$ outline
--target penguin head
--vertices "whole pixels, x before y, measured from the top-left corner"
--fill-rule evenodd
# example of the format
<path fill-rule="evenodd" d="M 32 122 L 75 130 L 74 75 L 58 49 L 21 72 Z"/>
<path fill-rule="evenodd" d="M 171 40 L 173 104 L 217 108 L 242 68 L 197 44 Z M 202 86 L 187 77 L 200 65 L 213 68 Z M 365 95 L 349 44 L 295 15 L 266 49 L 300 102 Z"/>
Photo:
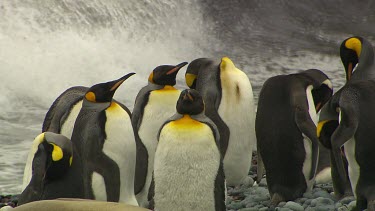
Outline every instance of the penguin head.
<path fill-rule="evenodd" d="M 333 91 L 333 86 L 327 75 L 322 72 L 322 71 L 315 69 L 310 69 L 303 71 L 301 74 L 305 76 L 307 79 L 309 84 L 313 85 L 312 94 L 314 101 L 316 112 L 319 112 L 320 110 L 328 100 L 332 97 Z"/>
<path fill-rule="evenodd" d="M 38 136 L 40 143 L 38 147 L 38 150 L 34 157 L 33 164 L 33 174 L 40 175 L 44 175 L 44 179 L 56 179 L 60 177 L 66 173 L 69 169 L 72 164 L 73 160 L 73 148 L 72 143 L 69 139 L 64 136 L 60 134 L 56 134 L 51 132 L 45 132 Z"/>
<path fill-rule="evenodd" d="M 192 89 L 196 89 L 197 78 L 199 71 L 203 69 L 208 69 L 213 63 L 214 65 L 214 60 L 207 58 L 200 58 L 193 60 L 188 66 L 185 75 L 185 81 L 188 87 Z"/>
<path fill-rule="evenodd" d="M 322 108 L 319 117 L 319 119 L 317 127 L 317 136 L 319 140 L 323 145 L 325 147 L 329 149 L 332 149 L 331 142 L 331 138 L 334 132 L 335 131 L 339 124 L 339 112 L 337 112 L 335 108 L 333 108 L 330 102 L 325 104 Z"/>
<path fill-rule="evenodd" d="M 167 85 L 174 86 L 176 83 L 176 77 L 179 70 L 187 64 L 188 64 L 186 61 L 175 66 L 171 65 L 162 65 L 155 68 L 151 73 L 148 79 L 149 82 L 154 84 L 161 85 Z"/>
<path fill-rule="evenodd" d="M 114 94 L 118 87 L 127 79 L 131 76 L 135 74 L 136 73 L 130 73 L 116 80 L 104 83 L 97 84 L 89 88 L 85 95 L 86 100 L 90 101 L 91 102 L 97 102 L 101 103 L 106 102 L 111 102 Z"/>
<path fill-rule="evenodd" d="M 185 90 L 181 92 L 180 96 L 177 102 L 176 109 L 179 114 L 195 115 L 199 114 L 203 112 L 205 107 L 203 99 L 199 92 L 193 89 L 185 89 Z"/>
<path fill-rule="evenodd" d="M 361 37 L 356 36 L 348 38 L 347 39 L 343 41 L 340 47 L 340 56 L 345 69 L 346 75 L 346 80 L 348 81 L 350 80 L 352 75 L 356 69 L 356 65 L 359 63 L 359 59 L 361 55 L 363 46 L 362 44 L 363 42 L 363 38 Z"/>

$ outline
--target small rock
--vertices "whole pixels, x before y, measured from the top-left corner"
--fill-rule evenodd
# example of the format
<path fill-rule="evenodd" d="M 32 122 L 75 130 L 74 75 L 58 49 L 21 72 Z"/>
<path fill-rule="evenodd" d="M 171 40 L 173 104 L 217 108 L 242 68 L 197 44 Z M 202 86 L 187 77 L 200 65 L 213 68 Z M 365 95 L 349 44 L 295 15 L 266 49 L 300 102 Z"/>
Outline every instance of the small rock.
<path fill-rule="evenodd" d="M 227 208 L 229 209 L 240 210 L 238 209 L 243 208 L 243 205 L 239 202 L 232 202 L 231 204 L 227 205 Z"/>
<path fill-rule="evenodd" d="M 341 203 L 345 205 L 347 205 L 351 202 L 356 200 L 355 199 L 354 196 L 349 196 L 345 197 L 338 201 Z"/>
<path fill-rule="evenodd" d="M 301 207 L 301 205 L 297 203 L 292 201 L 288 201 L 284 206 L 284 208 L 288 208 L 294 211 L 303 211 L 304 209 L 302 205 Z"/>
<path fill-rule="evenodd" d="M 256 211 L 259 209 L 255 208 L 243 208 L 238 211 Z"/>
<path fill-rule="evenodd" d="M 280 208 L 285 206 L 286 202 L 284 201 L 280 202 L 277 206 L 280 207 Z"/>

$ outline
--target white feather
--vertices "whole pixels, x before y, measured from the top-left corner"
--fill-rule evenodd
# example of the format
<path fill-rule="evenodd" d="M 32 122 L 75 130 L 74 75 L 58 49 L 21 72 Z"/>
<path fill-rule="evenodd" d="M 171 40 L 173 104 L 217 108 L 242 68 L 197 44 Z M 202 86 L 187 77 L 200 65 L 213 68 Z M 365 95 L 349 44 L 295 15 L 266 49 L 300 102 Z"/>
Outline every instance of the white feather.
<path fill-rule="evenodd" d="M 180 94 L 180 90 L 165 90 L 161 91 L 152 91 L 149 97 L 148 102 L 144 109 L 143 117 L 141 125 L 138 132 L 140 137 L 148 152 L 148 171 L 146 179 L 145 185 L 141 192 L 136 196 L 140 206 L 145 207 L 149 204 L 147 199 L 150 185 L 151 184 L 153 168 L 154 161 L 154 157 L 157 145 L 157 136 L 160 129 L 163 123 L 168 119 L 175 114 L 176 110 L 176 104 Z"/>
<path fill-rule="evenodd" d="M 255 124 L 255 111 L 253 99 L 253 94 L 251 84 L 246 74 L 233 66 L 233 68 L 221 72 L 222 97 L 218 112 L 220 116 L 230 129 L 230 136 L 227 150 L 224 159 L 224 168 L 227 184 L 231 186 L 234 185 L 245 184 L 249 183 L 248 173 L 251 166 L 252 154 L 253 149 L 256 149 Z M 240 95 L 237 94 L 237 86 L 239 91 Z"/>
<path fill-rule="evenodd" d="M 215 210 L 215 201 L 214 196 L 215 180 L 220 163 L 220 153 L 215 143 L 211 129 L 206 125 L 202 124 L 202 127 L 198 130 L 193 130 L 189 127 L 180 127 L 182 128 L 173 127 L 170 122 L 162 129 L 159 142 L 155 156 L 154 174 L 155 184 L 155 210 Z"/>

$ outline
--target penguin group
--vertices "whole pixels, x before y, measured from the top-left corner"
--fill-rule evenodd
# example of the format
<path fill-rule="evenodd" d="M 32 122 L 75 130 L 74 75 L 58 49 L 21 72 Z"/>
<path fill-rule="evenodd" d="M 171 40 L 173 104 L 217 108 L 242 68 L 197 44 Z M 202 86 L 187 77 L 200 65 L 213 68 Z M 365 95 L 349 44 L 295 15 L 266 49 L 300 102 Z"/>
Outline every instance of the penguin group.
<path fill-rule="evenodd" d="M 74 198 L 123 203 L 132 206 L 164 211 L 175 210 L 226 210 L 227 186 L 250 186 L 259 182 L 265 176 L 270 194 L 271 206 L 277 206 L 280 202 L 294 200 L 311 191 L 322 168 L 329 167 L 336 197 L 355 195 L 358 210 L 375 210 L 375 155 L 371 152 L 375 149 L 374 134 L 371 126 L 375 121 L 375 113 L 372 108 L 375 104 L 375 73 L 374 54 L 372 45 L 362 37 L 354 36 L 343 41 L 340 48 L 340 55 L 346 74 L 346 84 L 334 94 L 331 79 L 322 71 L 317 69 L 302 70 L 292 74 L 274 76 L 266 80 L 261 88 L 256 110 L 251 82 L 248 76 L 227 57 L 194 59 L 186 68 L 185 77 L 186 88 L 182 90 L 175 88 L 177 74 L 188 62 L 172 65 L 160 65 L 152 70 L 147 80 L 148 84 L 141 89 L 136 97 L 132 111 L 114 98 L 115 91 L 135 73 L 129 73 L 115 80 L 95 84 L 90 87 L 77 86 L 69 88 L 55 100 L 46 114 L 41 132 L 32 143 L 24 170 L 23 191 L 19 198 L 19 205 L 47 199 Z M 249 173 L 252 164 L 253 152 L 257 154 L 257 178 L 250 178 Z"/>

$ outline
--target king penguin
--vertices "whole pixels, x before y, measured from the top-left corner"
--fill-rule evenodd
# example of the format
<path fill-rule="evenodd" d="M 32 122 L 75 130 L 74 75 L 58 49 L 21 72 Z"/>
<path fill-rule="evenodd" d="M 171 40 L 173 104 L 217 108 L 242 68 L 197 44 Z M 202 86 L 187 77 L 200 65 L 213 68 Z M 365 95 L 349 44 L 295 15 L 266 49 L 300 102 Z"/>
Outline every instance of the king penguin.
<path fill-rule="evenodd" d="M 148 207 L 148 194 L 152 179 L 154 156 L 157 144 L 157 134 L 162 124 L 175 113 L 175 108 L 177 100 L 181 91 L 173 87 L 176 83 L 176 75 L 181 68 L 187 64 L 186 61 L 175 66 L 171 65 L 162 65 L 155 68 L 151 73 L 148 79 L 148 85 L 142 88 L 139 92 L 136 98 L 132 115 L 132 125 L 138 133 L 140 141 L 144 144 L 147 150 L 139 160 L 145 161 L 144 157 L 148 155 L 148 158 L 146 164 L 148 166 L 146 174 L 140 172 L 143 165 L 137 164 L 135 183 L 135 193 L 140 206 L 144 207 Z"/>
<path fill-rule="evenodd" d="M 130 111 L 123 105 L 113 100 L 113 95 L 119 86 L 134 73 L 130 73 L 116 80 L 104 83 L 97 84 L 91 87 L 86 93 L 83 100 L 82 107 L 75 122 L 72 139 L 82 157 L 83 171 L 84 192 L 85 198 L 94 199 L 103 201 L 122 202 L 134 205 L 138 205 L 134 193 L 134 180 L 136 160 L 136 144 L 134 132 L 131 123 Z"/>
<path fill-rule="evenodd" d="M 331 82 L 325 74 L 319 70 L 314 69 L 310 69 L 300 73 L 285 75 L 280 75 L 269 78 L 263 85 L 259 95 L 258 107 L 256 117 L 256 134 L 258 143 L 258 157 L 263 161 L 266 172 L 266 178 L 271 198 L 271 204 L 276 206 L 279 202 L 293 200 L 302 196 L 303 193 L 312 189 L 318 160 L 318 141 L 316 129 L 317 119 L 317 114 L 322 106 L 327 102 L 332 95 L 333 91 Z"/>
<path fill-rule="evenodd" d="M 20 205 L 33 201 L 62 198 L 83 198 L 82 166 L 80 156 L 76 153 L 76 149 L 71 141 L 63 135 L 50 132 L 45 132 L 36 137 L 34 141 L 28 158 L 32 162 L 26 162 L 32 164 L 25 167 L 25 175 L 31 175 L 31 178 L 26 178 L 27 185 L 19 197 L 18 205 Z"/>
<path fill-rule="evenodd" d="M 155 210 L 211 210 L 222 211 L 226 210 L 225 203 L 225 188 L 223 166 L 219 143 L 219 133 L 215 125 L 204 113 L 204 103 L 202 98 L 196 90 L 184 90 L 181 93 L 176 106 L 177 113 L 164 123 L 161 128 L 158 137 L 158 146 L 155 154 L 154 173 L 154 198 Z"/>
<path fill-rule="evenodd" d="M 224 169 L 227 185 L 231 186 L 243 184 L 252 184 L 252 180 L 248 175 L 251 166 L 252 154 L 256 142 L 255 131 L 255 112 L 252 88 L 250 81 L 246 74 L 237 68 L 231 60 L 227 57 L 223 57 L 220 61 L 204 58 L 197 59 L 191 62 L 188 67 L 185 76 L 186 82 L 189 87 L 200 92 L 203 97 L 206 107 L 205 113 L 217 126 L 220 133 L 220 140 L 221 152 L 224 157 Z"/>
<path fill-rule="evenodd" d="M 373 141 L 375 133 L 371 128 L 375 123 L 375 113 L 373 109 L 375 105 L 375 96 L 373 91 L 375 88 L 375 75 L 374 52 L 372 45 L 363 37 L 355 36 L 347 38 L 343 41 L 340 47 L 340 56 L 345 69 L 347 82 L 333 97 L 330 108 L 331 112 L 336 111 L 338 115 L 339 126 L 334 130 L 331 139 L 332 153 L 336 164 L 339 177 L 341 181 L 347 181 L 347 174 L 349 177 L 352 189 L 356 200 L 356 205 L 358 210 L 375 210 L 375 169 L 373 164 L 375 145 Z M 348 162 L 348 175 L 345 170 L 345 164 L 342 157 L 342 146 L 344 149 L 345 155 Z"/>

